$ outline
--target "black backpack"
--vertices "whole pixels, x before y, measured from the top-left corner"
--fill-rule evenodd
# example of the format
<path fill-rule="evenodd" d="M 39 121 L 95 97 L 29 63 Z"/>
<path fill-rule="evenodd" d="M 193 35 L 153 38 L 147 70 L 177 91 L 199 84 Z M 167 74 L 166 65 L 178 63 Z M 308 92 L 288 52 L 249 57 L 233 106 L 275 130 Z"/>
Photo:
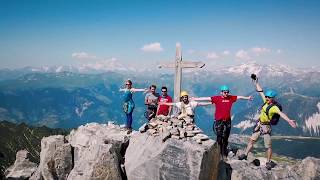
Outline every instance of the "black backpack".
<path fill-rule="evenodd" d="M 269 118 L 269 111 L 273 106 L 277 106 L 280 110 L 281 112 L 282 110 L 282 108 L 281 104 L 275 101 L 273 103 L 269 105 L 266 109 L 266 112 L 265 112 L 268 118 Z M 273 125 L 277 125 L 279 121 L 280 117 L 280 115 L 278 114 L 274 114 L 270 120 L 270 124 Z"/>

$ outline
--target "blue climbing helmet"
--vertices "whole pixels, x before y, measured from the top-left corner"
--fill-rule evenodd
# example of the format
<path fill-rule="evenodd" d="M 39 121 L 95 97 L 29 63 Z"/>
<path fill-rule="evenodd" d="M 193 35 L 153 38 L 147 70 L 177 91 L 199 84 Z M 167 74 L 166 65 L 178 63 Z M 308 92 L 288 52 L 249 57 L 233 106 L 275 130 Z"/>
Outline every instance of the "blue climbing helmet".
<path fill-rule="evenodd" d="M 220 91 L 230 91 L 229 87 L 225 85 L 223 85 L 220 87 Z"/>
<path fill-rule="evenodd" d="M 277 96 L 277 92 L 273 90 L 267 90 L 265 94 L 265 96 L 267 96 L 273 98 L 276 96 Z"/>

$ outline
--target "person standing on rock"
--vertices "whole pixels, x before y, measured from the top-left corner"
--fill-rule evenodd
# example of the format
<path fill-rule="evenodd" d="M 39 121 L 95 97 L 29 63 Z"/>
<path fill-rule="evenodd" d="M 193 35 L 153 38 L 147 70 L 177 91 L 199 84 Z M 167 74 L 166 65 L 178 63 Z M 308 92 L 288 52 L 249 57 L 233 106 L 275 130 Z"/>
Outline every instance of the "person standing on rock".
<path fill-rule="evenodd" d="M 126 115 L 126 124 L 125 128 L 127 129 L 129 133 L 132 131 L 132 124 L 133 118 L 132 116 L 135 105 L 134 101 L 133 100 L 133 93 L 136 92 L 144 92 L 148 89 L 141 89 L 133 88 L 132 86 L 132 82 L 131 80 L 127 80 L 125 83 L 125 88 L 119 90 L 124 92 L 123 101 L 123 110 Z"/>
<path fill-rule="evenodd" d="M 251 76 L 256 87 L 256 91 L 259 92 L 260 95 L 264 103 L 261 108 L 260 113 L 259 119 L 257 122 L 256 126 L 254 127 L 254 131 L 251 137 L 247 146 L 245 154 L 243 154 L 239 156 L 239 160 L 247 159 L 247 157 L 248 153 L 252 150 L 253 146 L 253 145 L 258 139 L 262 134 L 264 138 L 264 144 L 266 149 L 267 159 L 266 167 L 269 171 L 272 167 L 271 158 L 272 157 L 271 134 L 271 121 L 274 116 L 276 114 L 288 122 L 291 127 L 296 128 L 297 126 L 295 120 L 291 120 L 287 115 L 282 112 L 281 111 L 281 110 L 276 104 L 275 98 L 277 94 L 275 90 L 268 90 L 264 95 L 264 92 L 260 85 L 258 84 L 258 80 L 254 74 Z"/>
<path fill-rule="evenodd" d="M 160 102 L 159 105 L 166 105 L 171 106 L 171 105 L 175 106 L 179 109 L 180 113 L 178 117 L 178 119 L 182 119 L 188 117 L 193 119 L 194 117 L 194 112 L 196 107 L 199 106 L 203 106 L 211 104 L 211 103 L 204 102 L 190 101 L 189 100 L 189 96 L 187 92 L 186 91 L 182 91 L 180 95 L 181 102 L 169 103 L 164 102 Z"/>
<path fill-rule="evenodd" d="M 159 97 L 158 102 L 158 103 L 167 102 L 165 103 L 170 103 L 172 102 L 172 98 L 168 95 L 167 90 L 168 92 L 167 87 L 163 86 L 161 89 L 162 95 Z M 173 106 L 163 105 L 158 105 L 157 111 L 156 115 L 159 116 L 157 115 L 162 115 L 166 116 L 170 115 L 172 107 Z"/>
<path fill-rule="evenodd" d="M 157 109 L 158 105 L 159 96 L 160 96 L 156 91 L 156 85 L 151 85 L 149 88 L 149 92 L 146 94 L 145 99 L 145 103 L 147 110 L 146 108 L 145 116 L 149 121 L 156 116 Z"/>
<path fill-rule="evenodd" d="M 213 130 L 216 134 L 218 143 L 220 148 L 220 152 L 222 156 L 227 156 L 227 152 L 228 140 L 230 134 L 231 128 L 231 111 L 233 103 L 240 99 L 248 100 L 252 100 L 254 98 L 251 96 L 238 96 L 230 95 L 230 90 L 228 86 L 224 85 L 220 87 L 220 95 L 209 97 L 205 97 L 193 98 L 193 100 L 203 100 L 212 102 L 209 104 L 215 104 L 216 108 L 215 113 L 215 117 L 214 115 L 215 121 L 213 126 Z"/>

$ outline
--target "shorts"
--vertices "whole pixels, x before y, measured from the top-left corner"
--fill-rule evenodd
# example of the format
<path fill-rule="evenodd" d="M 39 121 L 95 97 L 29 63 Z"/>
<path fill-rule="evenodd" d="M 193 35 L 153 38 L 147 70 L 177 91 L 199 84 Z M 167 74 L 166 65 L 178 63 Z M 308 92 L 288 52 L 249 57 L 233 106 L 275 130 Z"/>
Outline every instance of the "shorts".
<path fill-rule="evenodd" d="M 264 140 L 264 144 L 265 148 L 271 148 L 271 135 L 269 134 L 264 134 L 263 136 Z M 249 138 L 252 140 L 256 142 L 259 138 L 262 133 L 259 131 L 254 133 L 253 133 L 251 137 Z"/>

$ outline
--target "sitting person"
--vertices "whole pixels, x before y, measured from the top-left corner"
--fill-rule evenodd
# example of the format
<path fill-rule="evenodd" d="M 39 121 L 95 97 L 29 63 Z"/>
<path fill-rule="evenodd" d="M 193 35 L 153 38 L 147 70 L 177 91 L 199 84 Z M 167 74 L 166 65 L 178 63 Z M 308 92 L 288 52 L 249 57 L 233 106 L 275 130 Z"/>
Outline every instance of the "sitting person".
<path fill-rule="evenodd" d="M 186 91 L 182 91 L 180 95 L 181 101 L 182 102 L 168 103 L 161 102 L 158 104 L 163 105 L 171 105 L 176 106 L 180 111 L 180 115 L 179 113 L 178 119 L 182 119 L 186 117 L 191 117 L 193 120 L 194 116 L 194 111 L 197 106 L 203 106 L 212 104 L 208 102 L 203 102 L 189 101 L 189 96 L 187 92 Z"/>

